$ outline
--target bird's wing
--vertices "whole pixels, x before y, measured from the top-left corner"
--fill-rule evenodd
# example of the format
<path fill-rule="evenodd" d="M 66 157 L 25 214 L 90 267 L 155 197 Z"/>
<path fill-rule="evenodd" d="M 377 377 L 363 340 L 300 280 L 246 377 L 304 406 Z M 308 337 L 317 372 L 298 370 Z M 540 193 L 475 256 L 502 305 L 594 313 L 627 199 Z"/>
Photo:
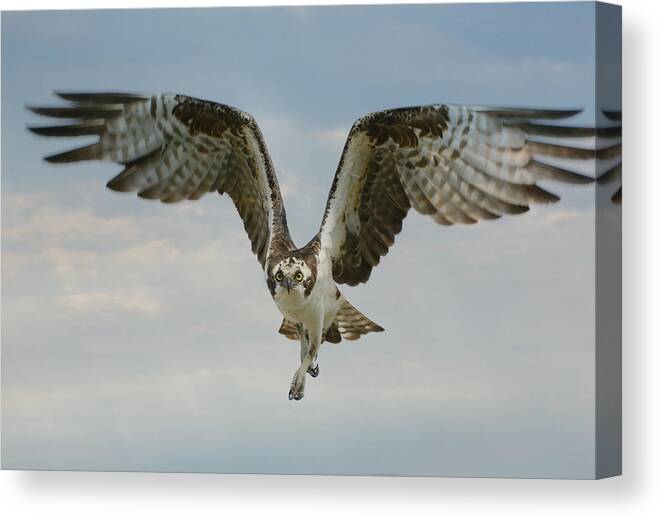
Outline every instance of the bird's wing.
<path fill-rule="evenodd" d="M 354 285 L 368 281 L 373 268 L 388 251 L 402 227 L 403 220 L 411 207 L 442 225 L 469 223 L 527 211 L 530 204 L 556 202 L 558 197 L 536 185 L 541 179 L 573 183 L 590 183 L 592 178 L 558 166 L 556 159 L 587 159 L 620 154 L 619 144 L 600 150 L 573 147 L 556 141 L 595 136 L 595 129 L 552 125 L 547 120 L 567 118 L 579 112 L 571 111 L 432 105 L 383 111 L 368 115 L 358 120 L 351 129 L 331 188 L 320 232 L 321 248 L 332 258 L 333 276 L 336 282 Z"/>
<path fill-rule="evenodd" d="M 29 107 L 34 113 L 44 116 L 70 120 L 64 125 L 28 128 L 38 135 L 61 137 L 97 136 L 98 140 L 91 144 L 44 158 L 47 162 L 64 163 L 88 160 L 114 161 L 125 168 L 106 184 L 111 190 L 137 193 L 139 197 L 172 203 L 187 199 L 196 200 L 211 191 L 230 194 L 252 243 L 252 248 L 263 268 L 270 250 L 291 245 L 283 204 L 275 173 L 261 133 L 254 119 L 248 114 L 229 106 L 180 95 L 164 94 L 149 95 L 105 93 L 57 93 L 68 105 L 56 107 Z"/>

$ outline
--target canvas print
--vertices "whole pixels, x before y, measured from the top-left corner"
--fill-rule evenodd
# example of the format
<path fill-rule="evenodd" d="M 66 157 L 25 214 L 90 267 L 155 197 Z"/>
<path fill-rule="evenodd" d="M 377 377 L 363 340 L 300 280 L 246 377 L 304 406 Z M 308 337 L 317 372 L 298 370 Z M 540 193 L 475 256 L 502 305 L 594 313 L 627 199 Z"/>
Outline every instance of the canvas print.
<path fill-rule="evenodd" d="M 620 474 L 619 391 L 622 168 L 620 8 L 588 2 L 578 3 L 297 7 L 14 12 L 2 12 L 2 467 L 8 469 L 595 478 Z"/>

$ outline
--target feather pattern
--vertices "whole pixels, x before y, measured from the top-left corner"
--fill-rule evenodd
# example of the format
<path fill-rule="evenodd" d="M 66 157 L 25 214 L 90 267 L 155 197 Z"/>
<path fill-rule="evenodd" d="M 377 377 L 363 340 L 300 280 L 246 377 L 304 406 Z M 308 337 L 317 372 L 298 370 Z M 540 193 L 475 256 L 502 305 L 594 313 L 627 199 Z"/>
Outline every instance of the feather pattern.
<path fill-rule="evenodd" d="M 48 157 L 44 160 L 57 163 L 91 160 L 114 161 L 125 168 L 107 183 L 107 187 L 115 191 L 135 192 L 142 198 L 159 200 L 168 203 L 199 199 L 207 192 L 227 193 L 235 204 L 251 242 L 252 249 L 263 267 L 272 248 L 293 248 L 276 176 L 261 133 L 255 121 L 250 115 L 229 106 L 180 95 L 161 94 L 151 95 L 112 93 L 58 93 L 59 97 L 71 103 L 67 106 L 29 108 L 35 113 L 43 116 L 74 120 L 67 125 L 28 128 L 34 133 L 51 137 L 65 137 L 91 135 L 99 136 L 97 142 Z"/>
<path fill-rule="evenodd" d="M 361 118 L 351 128 L 330 192 L 320 231 L 321 248 L 332 261 L 335 282 L 356 285 L 367 281 L 373 268 L 388 251 L 402 227 L 403 220 L 411 207 L 442 225 L 473 224 L 479 221 L 527 211 L 532 203 L 555 203 L 559 197 L 539 186 L 537 182 L 548 180 L 579 184 L 591 183 L 592 178 L 556 165 L 552 159 L 600 159 L 620 156 L 621 150 L 619 143 L 599 149 L 576 147 L 560 140 L 569 138 L 617 136 L 617 130 L 568 127 L 546 122 L 576 115 L 578 111 L 432 105 L 377 112 Z"/>

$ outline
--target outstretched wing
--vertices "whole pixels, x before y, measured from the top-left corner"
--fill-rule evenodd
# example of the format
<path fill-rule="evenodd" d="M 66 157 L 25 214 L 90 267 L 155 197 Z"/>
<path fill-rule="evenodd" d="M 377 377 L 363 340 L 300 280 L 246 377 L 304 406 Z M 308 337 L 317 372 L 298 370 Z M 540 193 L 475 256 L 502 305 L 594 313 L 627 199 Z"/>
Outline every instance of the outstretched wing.
<path fill-rule="evenodd" d="M 43 116 L 73 120 L 67 125 L 28 128 L 38 135 L 61 137 L 98 136 L 98 142 L 44 158 L 48 162 L 63 163 L 87 160 L 103 160 L 116 162 L 124 166 L 123 170 L 107 183 L 107 187 L 115 191 L 136 192 L 139 197 L 173 203 L 186 199 L 195 200 L 212 191 L 229 194 L 241 217 L 255 253 L 263 268 L 269 253 L 274 247 L 291 246 L 282 199 L 273 167 L 259 128 L 251 116 L 233 107 L 180 95 L 162 94 L 148 95 L 105 93 L 57 93 L 70 104 L 59 107 L 31 107 L 32 111 Z"/>
<path fill-rule="evenodd" d="M 552 164 L 553 159 L 585 159 L 620 154 L 619 145 L 600 150 L 577 148 L 557 143 L 557 139 L 595 136 L 595 129 L 566 127 L 541 122 L 546 119 L 561 119 L 575 115 L 578 111 L 567 111 L 433 105 L 376 112 L 359 119 L 351 129 L 331 188 L 320 232 L 321 246 L 332 259 L 335 282 L 355 285 L 367 281 L 373 269 L 393 244 L 395 235 L 401 231 L 403 220 L 411 207 L 441 224 L 447 225 L 499 218 L 502 214 L 519 214 L 528 210 L 530 204 L 555 202 L 560 198 L 536 185 L 541 179 L 573 183 L 589 183 L 594 179 Z"/>

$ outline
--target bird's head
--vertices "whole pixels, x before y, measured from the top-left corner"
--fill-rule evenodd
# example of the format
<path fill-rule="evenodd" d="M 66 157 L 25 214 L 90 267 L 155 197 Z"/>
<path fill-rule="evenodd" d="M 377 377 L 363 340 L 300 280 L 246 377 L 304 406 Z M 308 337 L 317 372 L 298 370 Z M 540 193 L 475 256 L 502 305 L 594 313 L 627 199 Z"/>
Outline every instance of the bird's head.
<path fill-rule="evenodd" d="M 293 302 L 297 300 L 303 303 L 310 293 L 316 280 L 316 273 L 311 265 L 302 258 L 294 256 L 290 256 L 283 259 L 271 267 L 268 272 L 267 283 L 273 297 L 277 299 L 284 298 Z"/>

